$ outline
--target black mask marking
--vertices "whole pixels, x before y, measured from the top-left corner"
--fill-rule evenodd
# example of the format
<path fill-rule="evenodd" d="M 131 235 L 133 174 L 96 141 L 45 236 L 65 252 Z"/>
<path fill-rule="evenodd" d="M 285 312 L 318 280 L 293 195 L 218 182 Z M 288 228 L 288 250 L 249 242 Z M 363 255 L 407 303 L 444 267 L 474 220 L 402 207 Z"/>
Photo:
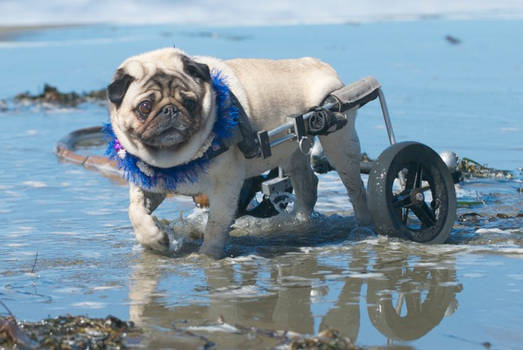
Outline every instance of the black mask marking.
<path fill-rule="evenodd" d="M 129 86 L 135 79 L 135 78 L 126 73 L 124 74 L 122 70 L 118 70 L 116 74 L 115 80 L 109 85 L 107 89 L 108 93 L 108 97 L 111 102 L 115 104 L 117 108 L 119 108 L 127 91 Z"/>

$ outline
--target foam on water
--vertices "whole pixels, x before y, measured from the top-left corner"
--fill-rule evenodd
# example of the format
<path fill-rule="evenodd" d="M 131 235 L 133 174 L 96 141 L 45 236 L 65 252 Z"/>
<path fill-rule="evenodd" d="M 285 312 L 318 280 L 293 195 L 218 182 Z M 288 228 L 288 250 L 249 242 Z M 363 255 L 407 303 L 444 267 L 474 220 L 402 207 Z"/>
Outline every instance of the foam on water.
<path fill-rule="evenodd" d="M 374 234 L 371 230 L 357 227 L 354 217 L 348 216 L 346 212 L 333 213 L 326 215 L 316 212 L 308 218 L 292 213 L 283 213 L 271 218 L 257 218 L 249 216 L 240 217 L 233 224 L 230 234 L 232 239 L 233 250 L 240 249 L 242 255 L 239 259 L 251 259 L 242 256 L 249 255 L 249 247 L 256 249 L 258 246 L 289 248 L 287 247 L 317 244 L 330 241 L 333 245 L 341 240 L 350 239 L 354 241 L 365 239 Z M 203 235 L 208 216 L 208 211 L 196 208 L 186 217 L 181 216 L 169 222 L 165 221 L 158 221 L 162 228 L 168 232 L 173 243 L 174 251 L 183 254 L 187 253 L 186 247 L 196 248 Z"/>
<path fill-rule="evenodd" d="M 72 306 L 77 307 L 89 309 L 102 309 L 107 307 L 107 304 L 105 303 L 89 301 L 83 301 L 85 302 L 81 302 L 73 303 Z"/>
<path fill-rule="evenodd" d="M 213 325 L 199 326 L 192 326 L 184 328 L 185 330 L 190 331 L 216 332 L 231 333 L 239 333 L 240 331 L 238 328 L 232 325 L 225 323 L 218 323 Z"/>
<path fill-rule="evenodd" d="M 41 188 L 48 187 L 48 186 L 45 182 L 39 181 L 24 181 L 26 182 L 22 182 L 22 186 L 23 185 L 35 188 Z"/>
<path fill-rule="evenodd" d="M 254 285 L 244 286 L 238 287 L 233 285 L 233 286 L 219 288 L 211 292 L 211 297 L 222 298 L 226 299 L 231 298 L 251 298 L 268 294 L 258 286 Z"/>

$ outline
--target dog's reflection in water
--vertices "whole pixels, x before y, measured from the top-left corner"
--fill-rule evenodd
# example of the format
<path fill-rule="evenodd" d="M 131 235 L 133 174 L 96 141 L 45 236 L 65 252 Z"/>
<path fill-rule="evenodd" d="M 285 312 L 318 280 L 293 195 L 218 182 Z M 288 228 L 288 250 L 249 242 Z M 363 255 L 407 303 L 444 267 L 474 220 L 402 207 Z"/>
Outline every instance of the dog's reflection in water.
<path fill-rule="evenodd" d="M 323 248 L 313 248 L 310 253 L 292 252 L 269 258 L 246 256 L 216 262 L 195 257 L 171 259 L 144 252 L 136 261 L 130 281 L 130 318 L 137 324 L 158 334 L 147 341 L 169 338 L 172 342 L 179 329 L 188 329 L 234 347 L 255 340 L 230 334 L 253 327 L 269 330 L 287 330 L 304 334 L 313 334 L 328 328 L 336 329 L 356 343 L 360 329 L 361 306 L 365 300 L 369 318 L 374 327 L 389 340 L 413 340 L 422 337 L 440 323 L 444 316 L 452 314 L 457 307 L 456 295 L 463 287 L 457 282 L 453 259 L 424 253 L 391 252 L 388 242 L 372 246 L 358 242 L 350 247 L 335 249 L 327 254 Z M 233 327 L 227 329 L 218 319 Z M 217 331 L 214 339 L 211 330 Z"/>

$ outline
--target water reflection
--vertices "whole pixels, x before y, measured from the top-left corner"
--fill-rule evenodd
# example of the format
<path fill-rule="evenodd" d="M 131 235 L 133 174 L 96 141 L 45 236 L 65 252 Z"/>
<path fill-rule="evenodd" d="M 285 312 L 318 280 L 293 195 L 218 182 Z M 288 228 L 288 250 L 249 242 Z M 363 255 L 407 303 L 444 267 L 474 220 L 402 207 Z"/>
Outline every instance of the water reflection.
<path fill-rule="evenodd" d="M 416 256 L 405 255 L 405 259 L 391 260 L 384 258 L 384 254 L 378 255 L 373 269 L 383 271 L 385 279 L 369 279 L 367 289 L 367 310 L 371 321 L 375 328 L 391 340 L 414 340 L 422 337 L 440 323 L 444 316 L 453 314 L 457 308 L 456 294 L 462 290 L 462 285 L 456 282 L 456 273 L 453 259 L 449 257 L 442 259 L 438 257 Z"/>
<path fill-rule="evenodd" d="M 254 345 L 276 345 L 273 340 L 242 335 L 241 327 L 255 327 L 259 329 L 277 329 L 312 334 L 327 328 L 336 328 L 356 343 L 361 327 L 370 327 L 368 320 L 360 313 L 366 309 L 370 322 L 389 341 L 408 341 L 422 337 L 439 324 L 445 315 L 451 315 L 457 308 L 456 294 L 463 290 L 457 279 L 453 255 L 424 253 L 416 244 L 408 246 L 376 240 L 371 244 L 360 242 L 348 247 L 318 248 L 306 253 L 289 253 L 269 259 L 258 257 L 242 257 L 216 262 L 202 261 L 194 257 L 173 260 L 144 253 L 136 261 L 130 281 L 130 319 L 155 333 L 161 334 L 161 338 L 180 341 L 180 329 L 189 329 L 208 338 L 219 337 L 219 344 L 223 346 Z M 235 327 L 231 328 L 218 327 L 218 318 Z"/>

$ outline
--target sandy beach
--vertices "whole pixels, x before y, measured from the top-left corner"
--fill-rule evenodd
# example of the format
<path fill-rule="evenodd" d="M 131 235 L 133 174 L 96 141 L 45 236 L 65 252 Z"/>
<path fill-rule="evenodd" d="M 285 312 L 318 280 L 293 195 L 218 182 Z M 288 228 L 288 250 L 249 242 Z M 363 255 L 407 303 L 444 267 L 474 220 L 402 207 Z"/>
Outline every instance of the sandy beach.
<path fill-rule="evenodd" d="M 0 39 L 4 40 L 23 31 L 31 30 L 35 30 L 39 29 L 39 27 L 25 26 L 0 26 Z"/>
<path fill-rule="evenodd" d="M 60 25 L 30 25 L 28 26 L 0 26 L 0 41 L 11 40 L 21 33 L 25 33 L 33 31 L 38 31 L 55 28 L 64 27 Z"/>

